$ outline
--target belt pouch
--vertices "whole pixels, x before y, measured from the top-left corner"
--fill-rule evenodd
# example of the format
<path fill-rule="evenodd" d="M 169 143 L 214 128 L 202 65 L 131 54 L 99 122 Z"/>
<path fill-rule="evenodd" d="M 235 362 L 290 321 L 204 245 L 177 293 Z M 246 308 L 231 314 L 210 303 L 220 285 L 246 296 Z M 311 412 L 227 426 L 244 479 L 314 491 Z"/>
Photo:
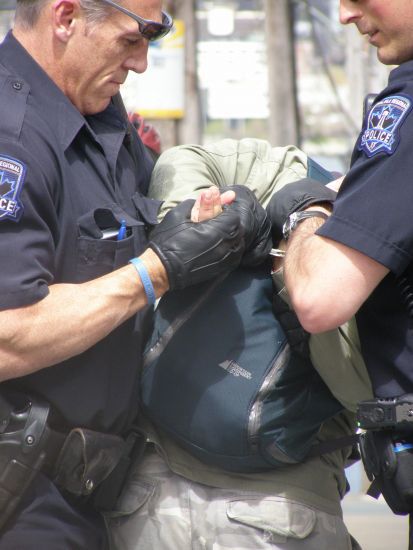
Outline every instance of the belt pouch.
<path fill-rule="evenodd" d="M 363 461 L 368 477 L 373 483 L 368 492 L 371 496 L 377 496 L 381 492 L 390 508 L 395 514 L 404 515 L 413 512 L 413 448 L 411 436 L 397 434 L 392 431 L 385 430 L 381 431 L 367 431 L 360 440 Z"/>
<path fill-rule="evenodd" d="M 95 509 L 104 512 L 110 512 L 114 510 L 118 499 L 128 478 L 129 472 L 132 465 L 138 463 L 142 458 L 146 444 L 146 434 L 135 427 L 129 434 L 126 440 L 126 450 L 119 460 L 116 466 L 108 477 L 102 482 L 93 495 L 93 502 Z"/>
<path fill-rule="evenodd" d="M 113 470 L 116 466 L 125 449 L 126 443 L 121 437 L 115 435 L 102 433 L 80 428 L 74 428 L 68 435 L 56 463 L 53 478 L 54 482 L 61 488 L 76 496 L 89 496 L 94 490 Z"/>

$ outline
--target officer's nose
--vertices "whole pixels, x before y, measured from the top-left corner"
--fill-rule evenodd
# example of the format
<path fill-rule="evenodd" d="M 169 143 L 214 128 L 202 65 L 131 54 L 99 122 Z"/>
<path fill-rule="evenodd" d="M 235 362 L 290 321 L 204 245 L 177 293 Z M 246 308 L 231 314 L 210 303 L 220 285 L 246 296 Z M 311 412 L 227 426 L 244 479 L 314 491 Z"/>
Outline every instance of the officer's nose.
<path fill-rule="evenodd" d="M 129 71 L 133 71 L 137 73 L 143 73 L 147 69 L 148 63 L 148 41 L 142 38 L 136 46 L 133 53 L 125 60 L 124 64 L 124 68 Z"/>
<path fill-rule="evenodd" d="M 340 23 L 344 25 L 352 23 L 356 23 L 358 19 L 362 16 L 362 13 L 359 4 L 354 0 L 340 0 L 340 8 L 339 15 Z"/>

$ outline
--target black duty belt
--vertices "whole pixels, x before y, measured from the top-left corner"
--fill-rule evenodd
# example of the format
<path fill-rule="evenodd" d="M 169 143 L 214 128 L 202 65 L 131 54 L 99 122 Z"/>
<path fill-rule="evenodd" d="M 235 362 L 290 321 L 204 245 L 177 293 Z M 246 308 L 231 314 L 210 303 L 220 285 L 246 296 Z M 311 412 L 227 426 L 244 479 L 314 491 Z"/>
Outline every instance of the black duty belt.
<path fill-rule="evenodd" d="M 24 404 L 17 409 L 13 408 L 0 396 L 3 401 L 1 409 L 6 414 L 0 421 L 0 529 L 12 514 L 24 493 L 39 472 L 45 473 L 61 490 L 77 497 L 89 498 L 93 497 L 93 504 L 100 509 L 110 510 L 114 505 L 126 479 L 131 464 L 143 452 L 146 436 L 138 430 L 131 430 L 127 438 L 82 428 L 74 428 L 68 433 L 60 432 L 49 427 L 50 405 L 42 399 L 24 395 Z"/>

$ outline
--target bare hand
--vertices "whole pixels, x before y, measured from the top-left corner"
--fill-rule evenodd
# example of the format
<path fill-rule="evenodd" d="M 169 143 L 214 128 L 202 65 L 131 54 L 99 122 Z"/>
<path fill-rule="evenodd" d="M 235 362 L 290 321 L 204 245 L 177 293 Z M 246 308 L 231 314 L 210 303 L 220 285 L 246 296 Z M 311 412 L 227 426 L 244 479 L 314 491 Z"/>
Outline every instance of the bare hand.
<path fill-rule="evenodd" d="M 228 191 L 220 195 L 219 187 L 212 186 L 208 189 L 201 192 L 196 201 L 191 212 L 191 222 L 200 222 L 208 220 L 216 216 L 222 212 L 222 206 L 231 203 L 235 198 L 235 193 L 232 191 Z"/>

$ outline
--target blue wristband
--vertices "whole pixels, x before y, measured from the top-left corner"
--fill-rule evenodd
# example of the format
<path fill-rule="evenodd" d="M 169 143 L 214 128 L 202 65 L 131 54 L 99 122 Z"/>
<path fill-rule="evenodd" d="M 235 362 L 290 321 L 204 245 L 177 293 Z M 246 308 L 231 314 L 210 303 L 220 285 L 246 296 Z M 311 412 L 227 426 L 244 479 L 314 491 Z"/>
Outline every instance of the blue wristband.
<path fill-rule="evenodd" d="M 144 264 L 140 258 L 134 258 L 129 261 L 129 263 L 133 264 L 139 275 L 142 282 L 143 287 L 147 297 L 148 304 L 151 305 L 156 302 L 156 297 L 154 288 L 151 280 L 147 270 Z"/>

